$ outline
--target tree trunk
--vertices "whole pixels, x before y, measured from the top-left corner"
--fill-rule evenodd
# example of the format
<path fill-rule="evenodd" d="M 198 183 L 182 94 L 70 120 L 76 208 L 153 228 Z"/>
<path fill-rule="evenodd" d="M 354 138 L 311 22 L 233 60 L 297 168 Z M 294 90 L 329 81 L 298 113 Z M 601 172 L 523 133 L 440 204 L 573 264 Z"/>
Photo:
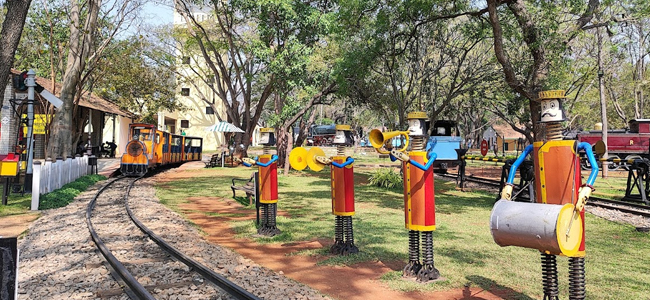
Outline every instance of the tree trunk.
<path fill-rule="evenodd" d="M 276 132 L 277 134 L 277 140 L 276 144 L 278 160 L 278 167 L 285 167 L 285 164 L 288 153 L 289 140 L 290 138 L 289 133 L 285 127 L 279 127 Z"/>
<path fill-rule="evenodd" d="M 288 150 L 293 148 L 293 141 L 292 130 L 290 130 L 286 132 L 286 149 L 283 151 L 285 152 L 284 175 L 287 176 L 289 172 L 290 168 L 290 164 L 285 162 L 289 161 L 289 158 L 290 150 Z"/>
<path fill-rule="evenodd" d="M 1 31 L 0 32 L 0 78 L 4 78 L 0 82 L 4 82 L 9 74 L 14 62 L 14 56 L 19 43 L 25 22 L 26 17 L 31 1 L 32 0 L 11 0 L 6 1 L 7 13 L 3 22 Z"/>
<path fill-rule="evenodd" d="M 308 135 L 309 129 L 309 128 L 314 122 L 317 110 L 313 108 L 307 121 L 301 120 L 299 128 L 299 132 L 295 142 L 295 145 L 300 146 L 302 146 L 304 142 Z"/>
<path fill-rule="evenodd" d="M 77 87 L 79 83 L 81 75 L 85 67 L 86 61 L 89 55 L 97 22 L 98 13 L 101 4 L 101 0 L 90 0 L 88 3 L 88 12 L 83 29 L 80 25 L 80 19 L 81 9 L 78 1 L 72 1 L 72 7 L 70 13 L 71 22 L 70 25 L 70 48 L 67 60 L 66 70 L 63 78 L 60 98 L 64 103 L 56 113 L 53 122 L 50 142 L 47 148 L 47 156 L 52 158 L 63 157 L 73 154 L 74 146 L 72 140 L 73 131 L 72 126 L 74 103 Z"/>

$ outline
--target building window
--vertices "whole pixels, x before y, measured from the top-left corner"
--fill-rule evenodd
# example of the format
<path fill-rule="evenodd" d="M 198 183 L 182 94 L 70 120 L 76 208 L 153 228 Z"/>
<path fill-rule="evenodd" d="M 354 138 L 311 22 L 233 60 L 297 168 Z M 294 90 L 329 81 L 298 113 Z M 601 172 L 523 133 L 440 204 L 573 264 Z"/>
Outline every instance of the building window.
<path fill-rule="evenodd" d="M 190 64 L 190 57 L 186 56 L 184 57 L 182 57 L 182 63 L 185 64 Z"/>
<path fill-rule="evenodd" d="M 184 96 L 189 96 L 190 94 L 190 88 L 182 88 L 181 91 L 181 95 Z"/>
<path fill-rule="evenodd" d="M 181 126 L 179 127 L 184 128 L 189 128 L 189 120 L 181 120 Z"/>
<path fill-rule="evenodd" d="M 214 114 L 214 111 L 212 107 L 211 106 L 207 106 L 206 109 L 206 114 Z"/>

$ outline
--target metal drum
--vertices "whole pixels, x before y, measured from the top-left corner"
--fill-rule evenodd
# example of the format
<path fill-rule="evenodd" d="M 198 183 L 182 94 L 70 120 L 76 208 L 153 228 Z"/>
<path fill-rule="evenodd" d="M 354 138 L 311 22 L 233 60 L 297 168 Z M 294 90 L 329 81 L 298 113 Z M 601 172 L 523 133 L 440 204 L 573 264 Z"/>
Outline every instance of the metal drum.
<path fill-rule="evenodd" d="M 517 202 L 500 199 L 493 207 L 490 219 L 490 227 L 494 241 L 501 246 L 515 246 L 536 249 L 549 254 L 572 256 L 579 250 L 583 230 L 581 217 L 579 213 L 573 214 L 574 206 L 571 204 L 559 205 Z"/>

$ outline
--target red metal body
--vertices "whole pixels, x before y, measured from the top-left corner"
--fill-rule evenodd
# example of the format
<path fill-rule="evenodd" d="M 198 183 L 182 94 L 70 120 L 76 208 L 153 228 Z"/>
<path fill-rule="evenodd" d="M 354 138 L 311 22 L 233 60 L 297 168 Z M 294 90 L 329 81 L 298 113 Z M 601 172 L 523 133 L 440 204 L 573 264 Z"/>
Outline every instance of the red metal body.
<path fill-rule="evenodd" d="M 557 140 L 559 141 L 537 142 L 534 143 L 534 148 L 533 155 L 535 171 L 535 198 L 538 203 L 552 204 L 554 205 L 575 204 L 578 198 L 579 193 L 579 189 L 582 185 L 579 157 L 576 151 L 577 144 L 575 140 Z M 578 252 L 575 257 L 585 257 L 585 230 L 582 231 L 582 240 Z M 582 219 L 582 225 L 585 229 L 584 209 L 580 212 Z"/>
<path fill-rule="evenodd" d="M 435 216 L 435 204 L 434 183 L 433 168 L 429 168 L 426 172 L 406 162 L 402 162 L 402 168 L 404 171 L 404 196 L 405 226 L 408 230 L 423 231 L 432 231 L 436 229 Z M 422 165 L 426 165 L 425 158 L 428 152 L 419 152 L 415 151 L 409 153 L 410 159 L 416 161 Z"/>
<path fill-rule="evenodd" d="M 339 216 L 351 216 L 355 214 L 354 199 L 354 186 L 353 163 L 345 167 L 341 168 L 331 166 L 331 179 L 332 201 L 332 214 Z M 348 157 L 341 156 L 333 157 L 333 161 L 340 164 L 344 163 Z"/>
<path fill-rule="evenodd" d="M 260 203 L 267 204 L 278 203 L 278 192 L 277 169 L 277 164 L 275 162 L 266 167 L 258 166 L 259 173 L 260 191 Z M 259 156 L 259 162 L 266 163 L 272 159 L 272 155 L 268 154 L 264 154 Z"/>

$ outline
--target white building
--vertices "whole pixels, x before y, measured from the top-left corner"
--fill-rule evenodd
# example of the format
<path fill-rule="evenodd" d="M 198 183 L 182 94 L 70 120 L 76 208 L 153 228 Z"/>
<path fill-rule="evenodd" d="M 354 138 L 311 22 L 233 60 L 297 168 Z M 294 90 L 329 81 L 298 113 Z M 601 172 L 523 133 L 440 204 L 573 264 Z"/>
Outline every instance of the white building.
<path fill-rule="evenodd" d="M 206 63 L 200 53 L 192 54 L 182 53 L 178 49 L 176 55 L 180 64 L 182 76 L 177 76 L 176 80 L 179 84 L 176 99 L 186 107 L 188 111 L 158 112 L 158 128 L 177 134 L 184 133 L 189 136 L 203 137 L 203 150 L 215 150 L 226 143 L 224 133 L 205 131 L 205 128 L 219 122 L 219 118 L 215 114 L 219 114 L 223 121 L 227 119 L 224 106 L 210 86 L 215 79 L 211 76 Z M 194 6 L 192 9 L 194 17 L 199 22 L 208 21 L 212 19 L 209 6 L 203 7 Z M 178 12 L 174 11 L 174 26 L 186 26 L 186 22 Z"/>

